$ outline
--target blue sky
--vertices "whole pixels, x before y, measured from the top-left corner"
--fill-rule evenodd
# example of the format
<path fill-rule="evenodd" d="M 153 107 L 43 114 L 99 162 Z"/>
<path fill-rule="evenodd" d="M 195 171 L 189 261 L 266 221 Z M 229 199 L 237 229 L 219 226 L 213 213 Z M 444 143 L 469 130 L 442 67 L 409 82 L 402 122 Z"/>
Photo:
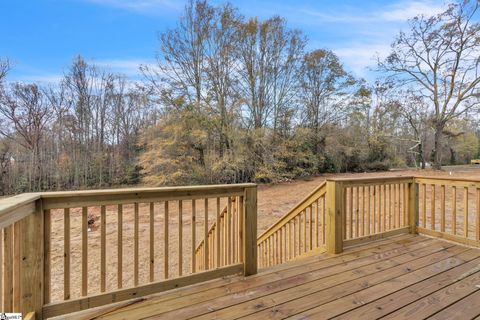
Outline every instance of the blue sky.
<path fill-rule="evenodd" d="M 103 67 L 123 73 L 132 78 L 138 77 L 138 64 L 143 63 L 153 63 L 158 44 L 157 33 L 174 26 L 187 1 L 161 0 L 0 0 L 0 57 L 8 57 L 14 66 L 9 76 L 10 81 L 37 81 L 46 83 L 57 82 L 75 55 L 79 54 Z M 309 49 L 326 48 L 333 50 L 339 55 L 346 68 L 358 76 L 374 78 L 367 67 L 375 65 L 373 57 L 377 54 L 384 57 L 388 52 L 390 43 L 399 30 L 407 28 L 407 19 L 418 14 L 430 15 L 442 11 L 445 3 L 441 0 L 393 0 L 389 1 L 367 0 L 362 1 L 318 0 L 259 1 L 231 0 L 243 15 L 264 18 L 279 14 L 287 19 L 290 27 L 303 30 L 309 39 Z M 214 5 L 224 1 L 211 0 Z"/>

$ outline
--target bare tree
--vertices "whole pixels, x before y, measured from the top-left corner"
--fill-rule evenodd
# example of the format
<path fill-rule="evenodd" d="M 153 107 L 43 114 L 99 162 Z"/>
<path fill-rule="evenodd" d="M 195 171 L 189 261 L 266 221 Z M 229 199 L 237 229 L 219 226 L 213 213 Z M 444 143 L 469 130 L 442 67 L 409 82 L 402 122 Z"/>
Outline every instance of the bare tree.
<path fill-rule="evenodd" d="M 5 78 L 7 74 L 10 69 L 10 65 L 8 60 L 6 59 L 0 59 L 0 84 L 4 78 Z"/>
<path fill-rule="evenodd" d="M 433 125 L 435 133 L 434 160 L 434 168 L 440 168 L 442 159 L 441 150 L 443 142 L 442 135 L 445 127 L 449 121 L 477 108 L 480 104 L 478 98 L 480 94 L 480 24 L 474 22 L 474 16 L 478 10 L 480 2 L 473 0 L 450 5 L 446 11 L 436 16 L 430 17 L 419 16 L 410 21 L 411 30 L 408 34 L 401 32 L 392 45 L 392 53 L 383 61 L 379 61 L 379 70 L 387 72 L 391 78 L 396 80 L 399 84 L 408 86 L 431 101 L 433 112 Z"/>
<path fill-rule="evenodd" d="M 299 31 L 286 29 L 286 20 L 279 17 L 274 17 L 262 22 L 255 17 L 241 25 L 241 43 L 238 49 L 241 54 L 239 72 L 241 80 L 241 92 L 248 110 L 248 126 L 255 129 L 263 128 L 270 124 L 276 129 L 278 125 L 278 119 L 288 106 L 292 104 L 299 65 L 305 44 L 305 39 Z"/>
<path fill-rule="evenodd" d="M 216 9 L 209 30 L 206 47 L 207 47 L 206 66 L 205 64 L 207 94 L 206 101 L 207 111 L 213 115 L 213 122 L 219 137 L 219 157 L 222 158 L 225 150 L 230 149 L 232 144 L 229 132 L 232 126 L 238 107 L 239 102 L 237 72 L 236 67 L 239 56 L 238 51 L 239 38 L 238 25 L 242 18 L 234 8 L 230 5 L 226 5 Z"/>
<path fill-rule="evenodd" d="M 30 152 L 31 175 L 29 180 L 30 182 L 30 190 L 40 190 L 42 186 L 41 141 L 46 133 L 46 126 L 52 118 L 52 114 L 48 109 L 47 102 L 44 95 L 38 86 L 34 85 L 26 85 L 19 83 L 12 85 L 12 90 L 0 97 L 0 114 L 7 121 L 7 125 L 0 128 L 0 134 L 18 143 Z"/>

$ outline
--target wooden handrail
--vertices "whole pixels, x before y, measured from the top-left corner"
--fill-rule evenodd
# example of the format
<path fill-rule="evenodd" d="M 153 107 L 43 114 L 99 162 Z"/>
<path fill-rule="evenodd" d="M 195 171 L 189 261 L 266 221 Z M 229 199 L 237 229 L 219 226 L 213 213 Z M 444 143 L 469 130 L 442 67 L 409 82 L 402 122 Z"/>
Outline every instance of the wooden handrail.
<path fill-rule="evenodd" d="M 221 185 L 192 186 L 147 188 L 108 189 L 104 190 L 91 190 L 41 193 L 44 209 L 70 208 L 77 207 L 101 205 L 126 204 L 134 202 L 153 202 L 175 200 L 196 199 L 233 196 L 242 196 L 245 188 L 257 187 L 255 184 L 247 183 L 243 184 Z"/>
<path fill-rule="evenodd" d="M 25 193 L 27 194 L 22 194 L 11 197 L 0 199 L 0 230 L 22 219 L 35 212 L 35 202 L 41 198 L 41 194 L 37 193 Z"/>

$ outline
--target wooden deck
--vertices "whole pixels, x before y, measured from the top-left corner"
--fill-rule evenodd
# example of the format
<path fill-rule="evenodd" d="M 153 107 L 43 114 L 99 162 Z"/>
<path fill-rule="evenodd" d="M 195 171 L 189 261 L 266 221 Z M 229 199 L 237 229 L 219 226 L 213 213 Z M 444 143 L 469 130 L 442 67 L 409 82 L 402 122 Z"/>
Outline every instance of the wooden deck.
<path fill-rule="evenodd" d="M 239 318 L 260 319 L 278 318 L 311 319 L 374 319 L 378 318 L 397 319 L 480 319 L 480 250 L 436 239 L 412 235 L 399 235 L 345 250 L 340 255 L 324 254 L 310 257 L 262 270 L 258 274 L 246 278 L 238 276 L 215 280 L 117 304 L 67 315 L 62 318 L 75 319 L 143 319 L 147 318 L 174 319 L 235 319 Z"/>

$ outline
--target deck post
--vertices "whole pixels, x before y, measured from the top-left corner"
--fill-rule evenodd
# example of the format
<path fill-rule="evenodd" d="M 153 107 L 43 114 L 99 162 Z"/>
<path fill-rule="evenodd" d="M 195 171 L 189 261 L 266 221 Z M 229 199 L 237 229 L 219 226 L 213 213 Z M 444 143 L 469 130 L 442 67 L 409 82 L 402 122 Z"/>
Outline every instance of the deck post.
<path fill-rule="evenodd" d="M 35 213 L 28 216 L 19 222 L 21 226 L 20 255 L 19 282 L 20 300 L 20 311 L 24 316 L 34 311 L 36 319 L 42 319 L 43 296 L 44 264 L 44 214 L 42 206 L 42 200 L 40 199 L 35 202 Z"/>
<path fill-rule="evenodd" d="M 327 195 L 326 238 L 326 244 L 327 252 L 336 254 L 343 252 L 343 221 L 345 212 L 344 191 L 343 182 L 332 180 L 327 180 Z"/>
<path fill-rule="evenodd" d="M 255 186 L 245 188 L 244 195 L 244 218 L 243 220 L 244 224 L 243 228 L 244 232 L 243 240 L 244 274 L 246 276 L 252 275 L 257 273 L 257 203 L 257 188 Z"/>
<path fill-rule="evenodd" d="M 417 226 L 418 228 L 419 214 L 419 189 L 418 185 L 415 180 L 415 178 L 412 178 L 412 182 L 408 184 L 409 192 L 409 199 L 408 203 L 409 207 L 409 217 L 410 233 L 414 234 L 418 233 Z"/>

